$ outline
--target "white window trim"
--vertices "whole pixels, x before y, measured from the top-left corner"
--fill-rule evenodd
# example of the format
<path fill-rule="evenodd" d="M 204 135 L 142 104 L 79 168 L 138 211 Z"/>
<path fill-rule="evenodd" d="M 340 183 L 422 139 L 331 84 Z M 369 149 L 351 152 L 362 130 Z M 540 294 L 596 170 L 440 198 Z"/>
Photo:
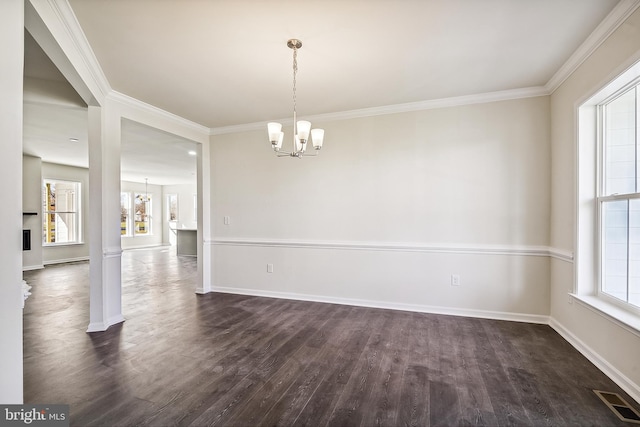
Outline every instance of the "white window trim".
<path fill-rule="evenodd" d="M 166 212 L 167 222 L 172 223 L 176 223 L 178 222 L 179 210 L 179 201 L 178 194 L 176 193 L 168 193 L 170 194 L 166 194 L 165 200 L 166 208 Z M 171 197 L 175 195 L 176 201 L 176 218 L 177 219 L 173 220 L 170 219 L 171 215 Z"/>
<path fill-rule="evenodd" d="M 584 306 L 589 309 L 609 319 L 609 320 L 633 334 L 640 337 L 640 317 L 626 309 L 621 308 L 617 305 L 609 302 L 598 296 L 589 295 L 571 294 L 571 296 Z"/>
<path fill-rule="evenodd" d="M 601 269 L 602 265 L 603 250 L 602 245 L 602 206 L 603 202 L 616 201 L 628 201 L 636 199 L 640 199 L 640 193 L 620 194 L 616 194 L 604 196 L 605 190 L 603 175 L 604 173 L 603 166 L 605 162 L 604 141 L 604 129 L 599 125 L 597 130 L 596 185 L 596 202 L 595 200 L 597 236 L 596 235 L 597 258 L 596 263 L 598 276 L 595 286 L 596 296 L 603 301 L 625 312 L 630 312 L 631 316 L 637 316 L 640 320 L 640 308 L 619 299 L 602 291 L 603 273 Z M 597 106 L 597 125 L 604 123 L 604 109 L 605 105 L 614 100 L 630 89 L 640 84 L 640 77 L 636 77 L 631 81 L 622 85 L 615 93 L 600 101 Z M 622 76 L 615 81 L 624 82 L 626 79 Z M 620 315 L 616 309 L 614 311 L 618 317 L 626 317 Z"/>
<path fill-rule="evenodd" d="M 576 183 L 575 187 L 576 201 L 576 214 L 574 276 L 573 289 L 569 289 L 569 294 L 582 304 L 635 334 L 640 336 L 640 315 L 630 304 L 621 302 L 600 292 L 600 233 L 599 202 L 597 198 L 599 191 L 601 168 L 600 161 L 601 137 L 599 105 L 626 87 L 630 87 L 640 76 L 640 58 L 635 57 L 632 64 L 597 90 L 587 99 L 576 106 Z"/>
<path fill-rule="evenodd" d="M 127 230 L 125 234 L 121 234 L 121 238 L 125 238 L 133 237 L 132 233 L 131 220 L 131 201 L 132 193 L 129 191 L 121 191 L 121 194 L 127 194 L 128 207 L 128 211 L 126 221 L 125 220 L 126 226 L 126 230 Z"/>
<path fill-rule="evenodd" d="M 147 214 L 149 227 L 149 233 L 136 233 L 135 228 L 135 198 L 136 194 L 143 194 L 139 191 L 135 190 L 126 190 L 120 192 L 129 194 L 129 213 L 127 217 L 127 234 L 121 234 L 120 238 L 140 238 L 154 235 L 153 230 L 154 228 L 152 224 L 153 218 L 152 213 Z M 150 200 L 150 211 L 153 212 L 153 200 Z M 149 193 L 150 198 L 153 193 Z"/>
<path fill-rule="evenodd" d="M 85 244 L 84 239 L 82 203 L 82 197 L 83 185 L 81 181 L 75 181 L 67 179 L 47 178 L 43 178 L 42 183 L 43 187 L 48 182 L 61 182 L 75 184 L 79 187 L 76 197 L 76 203 L 77 207 L 76 212 L 72 212 L 76 215 L 78 238 L 74 241 L 70 242 L 44 242 L 43 236 L 41 236 L 42 246 L 50 248 L 55 247 L 81 245 Z M 42 213 L 43 219 L 40 223 L 41 227 L 42 227 L 44 219 L 49 213 L 43 209 Z M 73 213 L 71 212 L 58 212 L 61 213 Z M 42 205 L 44 205 L 44 201 L 42 201 Z"/>
<path fill-rule="evenodd" d="M 152 193 L 145 193 L 145 196 L 147 196 L 151 199 L 145 202 L 150 204 L 150 213 L 146 214 L 147 218 L 146 222 L 147 222 L 149 230 L 145 233 L 137 233 L 135 226 L 136 223 L 135 216 L 136 194 L 142 195 L 142 192 L 137 190 L 129 192 L 131 193 L 132 210 L 131 208 L 132 216 L 131 214 L 132 233 L 129 237 L 142 237 L 153 236 L 154 228 L 152 224 L 153 216 L 153 201 L 151 198 Z"/>
<path fill-rule="evenodd" d="M 197 194 L 193 194 L 193 212 L 194 217 L 193 220 L 196 224 L 198 220 L 198 198 Z"/>

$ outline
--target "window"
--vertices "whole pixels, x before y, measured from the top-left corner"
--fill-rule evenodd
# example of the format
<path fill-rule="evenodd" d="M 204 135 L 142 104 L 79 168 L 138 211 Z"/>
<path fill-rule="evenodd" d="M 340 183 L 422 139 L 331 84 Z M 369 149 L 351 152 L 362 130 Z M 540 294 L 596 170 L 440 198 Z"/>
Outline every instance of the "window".
<path fill-rule="evenodd" d="M 144 193 L 121 192 L 120 198 L 121 202 L 121 236 L 126 236 L 152 235 L 151 225 L 152 213 L 151 195 Z"/>
<path fill-rule="evenodd" d="M 130 223 L 130 214 L 131 202 L 130 193 L 122 192 L 120 196 L 121 204 L 121 236 L 130 236 L 131 234 L 129 223 Z"/>
<path fill-rule="evenodd" d="M 639 130 L 640 116 L 640 83 L 636 80 L 633 85 L 626 87 L 601 104 L 599 110 L 599 121 L 601 129 L 601 146 L 599 152 L 599 163 L 600 167 L 598 193 L 598 212 L 600 235 L 600 293 L 640 310 L 640 170 Z"/>
<path fill-rule="evenodd" d="M 167 203 L 168 221 L 172 222 L 176 222 L 178 219 L 178 196 L 175 194 L 170 194 L 168 195 L 167 196 Z"/>
<path fill-rule="evenodd" d="M 638 216 L 640 204 L 639 172 L 638 104 L 640 77 L 640 53 L 628 61 L 628 68 L 615 78 L 586 97 L 577 110 L 577 162 L 576 212 L 577 216 L 574 267 L 575 276 L 574 287 L 569 289 L 571 296 L 567 302 L 576 301 L 629 329 L 633 333 L 640 332 L 640 309 L 638 295 L 639 264 L 638 260 L 640 223 Z"/>
<path fill-rule="evenodd" d="M 193 197 L 193 207 L 194 217 L 193 221 L 196 222 L 197 222 L 198 212 L 197 206 L 198 206 L 197 200 L 198 202 L 197 194 L 194 194 Z"/>
<path fill-rule="evenodd" d="M 151 214 L 152 210 L 151 199 L 151 195 L 147 194 L 136 193 L 134 199 L 134 235 L 151 235 Z"/>
<path fill-rule="evenodd" d="M 77 182 L 63 181 L 47 179 L 43 181 L 43 244 L 46 245 L 79 243 L 82 241 L 81 235 L 80 214 L 80 194 L 81 184 Z"/>

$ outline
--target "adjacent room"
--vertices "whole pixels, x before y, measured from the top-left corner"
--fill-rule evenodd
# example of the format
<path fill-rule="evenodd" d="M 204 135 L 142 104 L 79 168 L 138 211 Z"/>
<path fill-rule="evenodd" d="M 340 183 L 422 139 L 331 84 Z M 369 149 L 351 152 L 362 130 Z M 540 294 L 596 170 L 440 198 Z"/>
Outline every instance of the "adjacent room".
<path fill-rule="evenodd" d="M 0 4 L 0 41 L 7 65 L 0 72 L 0 130 L 6 149 L 0 161 L 8 202 L 1 214 L 0 233 L 7 238 L 0 261 L 0 404 L 68 404 L 71 425 L 584 425 L 625 425 L 640 419 L 640 260 L 638 249 L 640 182 L 640 0 L 539 0 L 276 1 L 14 0 Z"/>

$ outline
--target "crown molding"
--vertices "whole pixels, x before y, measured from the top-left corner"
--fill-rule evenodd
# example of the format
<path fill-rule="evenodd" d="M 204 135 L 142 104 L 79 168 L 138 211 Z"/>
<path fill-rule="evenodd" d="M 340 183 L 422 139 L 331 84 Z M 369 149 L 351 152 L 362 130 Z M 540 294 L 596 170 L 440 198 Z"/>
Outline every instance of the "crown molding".
<path fill-rule="evenodd" d="M 203 136 L 208 137 L 210 130 L 208 127 L 199 124 L 167 111 L 154 106 L 114 90 L 113 90 L 107 95 L 107 99 L 127 107 L 162 119 L 175 125 L 180 126 Z"/>
<path fill-rule="evenodd" d="M 93 95 L 99 103 L 112 91 L 111 87 L 74 13 L 68 1 L 66 0 L 44 0 L 48 4 L 67 34 L 77 55 L 82 61 L 84 66 L 96 88 L 102 93 Z M 39 0 L 30 0 L 34 3 Z"/>
<path fill-rule="evenodd" d="M 333 113 L 305 116 L 305 119 L 314 122 L 336 121 L 385 115 L 469 105 L 495 102 L 550 95 L 548 90 L 542 86 L 523 88 L 453 97 L 376 107 L 366 108 Z M 212 128 L 210 134 L 215 135 L 225 134 L 266 129 L 266 122 L 255 122 L 246 124 Z M 292 118 L 274 119 L 286 126 L 292 124 Z"/>
<path fill-rule="evenodd" d="M 599 25 L 544 86 L 532 87 L 454 97 L 368 108 L 308 116 L 304 118 L 316 122 L 335 121 L 384 115 L 493 102 L 550 95 L 640 6 L 640 0 L 621 0 Z M 112 90 L 70 5 L 67 0 L 29 0 L 33 3 L 47 4 L 55 14 L 67 33 L 77 54 L 82 60 L 93 82 L 104 98 L 109 98 L 133 107 L 157 114 L 200 133 L 211 135 L 217 135 L 259 130 L 264 130 L 267 121 L 212 128 L 208 128 Z M 286 125 L 291 125 L 291 118 L 279 120 Z"/>
<path fill-rule="evenodd" d="M 422 101 L 418 102 L 360 109 L 312 116 L 305 116 L 306 119 L 315 122 L 334 121 L 391 114 L 485 103 L 524 98 L 550 95 L 633 13 L 640 7 L 640 0 L 621 0 L 614 8 L 544 86 L 540 86 L 454 97 Z M 217 135 L 249 131 L 264 130 L 267 122 L 256 122 L 245 124 L 213 128 L 209 131 L 211 135 Z M 275 120 L 286 125 L 292 125 L 292 121 L 289 117 L 285 119 Z"/>
<path fill-rule="evenodd" d="M 208 138 L 209 134 L 209 128 L 198 124 L 136 99 L 118 92 L 112 89 L 68 1 L 64 0 L 31 0 L 30 1 L 48 4 L 65 31 L 73 46 L 74 51 L 81 60 L 92 81 L 101 93 L 96 98 L 101 105 L 107 99 L 136 110 L 143 112 L 165 120 Z"/>
<path fill-rule="evenodd" d="M 640 0 L 621 0 L 580 46 L 558 70 L 547 83 L 545 87 L 549 94 L 553 93 L 575 70 L 594 53 L 597 48 L 640 6 Z"/>

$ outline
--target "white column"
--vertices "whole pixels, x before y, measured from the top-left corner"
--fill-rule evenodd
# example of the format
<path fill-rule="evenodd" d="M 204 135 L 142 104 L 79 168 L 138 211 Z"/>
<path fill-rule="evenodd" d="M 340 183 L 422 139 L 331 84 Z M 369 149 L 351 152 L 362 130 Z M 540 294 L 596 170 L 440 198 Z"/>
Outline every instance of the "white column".
<path fill-rule="evenodd" d="M 211 152 L 209 143 L 199 144 L 198 155 L 197 181 L 198 203 L 198 251 L 197 256 L 198 282 L 196 293 L 202 294 L 207 293 L 212 291 L 213 281 L 213 270 L 212 272 L 213 260 L 212 241 L 213 237 L 211 203 Z"/>
<path fill-rule="evenodd" d="M 0 141 L 2 152 L 0 159 L 0 180 L 2 184 L 3 206 L 0 212 L 0 234 L 2 241 L 0 254 L 0 404 L 21 404 L 23 400 L 23 369 L 22 278 L 22 156 L 23 94 L 24 22 L 24 0 L 1 0 L 0 5 L 0 55 L 2 59 L 0 70 Z"/>
<path fill-rule="evenodd" d="M 104 107 L 88 107 L 89 125 L 89 202 L 90 218 L 88 228 L 90 235 L 90 321 L 87 332 L 104 331 L 110 326 L 123 321 L 121 297 L 121 257 L 120 226 L 120 159 L 121 133 L 120 116 L 108 102 Z"/>

